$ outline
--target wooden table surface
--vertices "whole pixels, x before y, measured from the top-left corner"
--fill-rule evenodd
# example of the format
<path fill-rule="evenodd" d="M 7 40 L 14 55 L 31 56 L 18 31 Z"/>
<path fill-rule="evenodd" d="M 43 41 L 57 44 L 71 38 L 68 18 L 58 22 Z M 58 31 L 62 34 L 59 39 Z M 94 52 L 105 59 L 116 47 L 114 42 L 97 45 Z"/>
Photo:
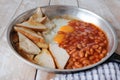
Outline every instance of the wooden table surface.
<path fill-rule="evenodd" d="M 41 6 L 52 5 L 70 5 L 79 7 L 87 9 L 94 12 L 95 13 L 106 19 L 107 21 L 111 23 L 111 24 L 115 29 L 117 33 L 118 38 L 120 43 L 120 8 L 120 0 L 0 0 L 0 80 L 49 80 L 50 78 L 55 76 L 55 74 L 53 73 L 49 73 L 38 70 L 35 68 L 25 63 L 19 59 L 14 55 L 13 56 L 13 51 L 9 48 L 6 37 L 6 31 L 8 26 L 11 21 L 12 20 L 17 16 L 25 11 L 26 11 L 33 8 Z M 118 48 L 117 48 L 116 52 L 120 54 L 120 44 L 118 44 Z"/>

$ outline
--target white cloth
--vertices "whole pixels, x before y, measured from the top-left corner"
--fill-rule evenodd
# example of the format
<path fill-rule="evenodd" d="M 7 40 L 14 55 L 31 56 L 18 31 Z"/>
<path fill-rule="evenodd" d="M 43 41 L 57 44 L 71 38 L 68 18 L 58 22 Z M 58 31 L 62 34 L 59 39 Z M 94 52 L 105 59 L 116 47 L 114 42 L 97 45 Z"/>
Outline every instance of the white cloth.
<path fill-rule="evenodd" d="M 51 80 L 120 80 L 120 64 L 118 63 L 112 62 L 108 62 L 110 63 L 105 63 L 103 64 L 88 70 L 76 73 L 68 74 L 58 74 L 56 75 L 58 76 L 53 79 Z"/>

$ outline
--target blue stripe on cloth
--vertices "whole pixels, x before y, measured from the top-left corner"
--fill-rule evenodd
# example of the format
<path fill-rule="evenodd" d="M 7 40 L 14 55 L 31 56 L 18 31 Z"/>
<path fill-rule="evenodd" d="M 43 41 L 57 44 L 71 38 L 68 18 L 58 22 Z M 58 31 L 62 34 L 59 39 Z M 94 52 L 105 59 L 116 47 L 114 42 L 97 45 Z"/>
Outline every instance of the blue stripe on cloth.
<path fill-rule="evenodd" d="M 119 68 L 120 71 L 120 64 L 118 64 Z"/>
<path fill-rule="evenodd" d="M 60 76 L 63 76 L 59 79 L 62 80 L 66 80 L 66 76 L 68 75 L 64 74 Z"/>
<path fill-rule="evenodd" d="M 107 64 L 105 64 L 103 65 L 104 73 L 106 78 L 105 80 L 107 80 L 107 79 L 110 80 L 111 80 L 110 76 L 110 72 Z"/>
<path fill-rule="evenodd" d="M 53 79 L 50 80 L 120 80 L 120 64 L 113 62 L 108 62 L 110 63 L 105 63 L 96 67 L 83 72 L 84 71 L 72 74 L 57 74 L 57 76 Z"/>
<path fill-rule="evenodd" d="M 111 69 L 111 65 L 110 65 L 107 63 L 108 68 L 109 72 L 110 79 L 112 80 L 112 76 L 110 76 L 112 73 Z"/>
<path fill-rule="evenodd" d="M 91 76 L 95 76 L 93 78 L 93 80 L 98 80 L 98 77 L 97 70 L 95 69 L 92 70 L 93 75 Z"/>
<path fill-rule="evenodd" d="M 81 80 L 80 73 L 81 72 L 78 73 L 79 79 L 80 80 Z"/>
<path fill-rule="evenodd" d="M 118 64 L 114 63 L 115 67 L 115 70 L 117 74 L 116 77 L 117 75 L 117 80 L 120 80 L 120 70 Z"/>
<path fill-rule="evenodd" d="M 85 73 L 83 72 L 81 72 L 80 75 L 81 80 L 85 80 Z"/>
<path fill-rule="evenodd" d="M 72 74 L 69 74 L 67 77 L 69 78 L 66 80 L 74 80 L 72 76 Z"/>
<path fill-rule="evenodd" d="M 93 80 L 91 71 L 86 71 L 86 77 L 87 79 L 85 80 Z"/>
<path fill-rule="evenodd" d="M 81 80 L 79 76 L 79 73 L 75 73 L 74 75 L 73 73 L 74 79 L 72 80 L 76 79 L 74 80 Z"/>
<path fill-rule="evenodd" d="M 98 69 L 98 75 L 100 76 L 100 80 L 105 80 L 105 76 L 102 66 L 99 66 Z"/>
<path fill-rule="evenodd" d="M 115 71 L 116 80 L 119 80 L 120 78 L 120 71 L 118 65 L 119 64 L 113 63 Z"/>
<path fill-rule="evenodd" d="M 97 73 L 98 77 L 98 80 L 100 80 L 100 76 L 99 78 L 100 75 L 98 73 L 98 68 L 96 68 Z"/>
<path fill-rule="evenodd" d="M 110 69 L 109 68 L 111 75 L 110 73 L 111 77 L 112 80 L 116 80 L 115 72 L 116 74 L 115 69 L 113 63 L 108 63 L 108 65 Z"/>
<path fill-rule="evenodd" d="M 85 80 L 87 80 L 86 74 L 86 70 L 84 73 L 85 73 Z"/>

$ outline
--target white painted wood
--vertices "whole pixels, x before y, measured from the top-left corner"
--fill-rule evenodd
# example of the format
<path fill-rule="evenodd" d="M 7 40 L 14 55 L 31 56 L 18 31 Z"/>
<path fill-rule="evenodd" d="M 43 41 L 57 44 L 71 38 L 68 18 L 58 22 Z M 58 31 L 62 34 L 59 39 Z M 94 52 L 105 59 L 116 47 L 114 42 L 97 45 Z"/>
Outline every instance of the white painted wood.
<path fill-rule="evenodd" d="M 113 26 L 117 33 L 119 40 L 120 43 L 120 29 L 119 24 L 114 15 L 115 14 L 112 14 L 109 8 L 110 7 L 105 4 L 104 0 L 90 0 L 92 1 L 84 0 L 79 0 L 79 7 L 87 9 L 94 12 L 99 15 L 105 19 L 109 22 L 111 22 L 109 23 Z M 116 53 L 117 51 L 120 55 L 120 49 L 117 49 Z M 110 2 L 112 6 L 112 4 L 111 1 L 115 2 L 114 1 L 117 1 L 115 0 L 113 1 L 114 0 L 109 1 L 109 4 Z M 116 5 L 116 7 L 113 8 L 117 8 L 118 11 L 119 9 Z M 120 47 L 120 44 L 117 46 Z M 107 0 L 106 0 L 106 4 L 107 2 Z M 115 4 L 118 5 L 120 4 Z"/>
<path fill-rule="evenodd" d="M 107 1 L 109 0 L 104 0 L 106 5 L 107 5 L 109 9 L 114 16 L 116 20 L 116 23 L 113 24 L 116 26 L 114 26 L 117 32 L 117 35 L 119 39 L 119 44 L 117 49 L 117 53 L 120 54 L 120 9 L 119 11 L 120 7 L 120 0 L 111 0 Z M 116 25 L 114 24 L 118 23 L 118 25 Z"/>
<path fill-rule="evenodd" d="M 19 59 L 13 54 L 14 52 L 10 49 L 8 45 L 5 36 L 6 38 L 6 35 L 4 35 L 5 37 L 1 39 L 0 42 L 0 80 L 34 80 L 35 73 L 36 69 L 29 65 L 25 63 Z"/>
<path fill-rule="evenodd" d="M 12 17 L 13 17 L 18 7 L 22 0 L 0 0 L 0 38 L 2 35 L 4 34 L 2 34 L 7 26 L 7 25 Z"/>
<path fill-rule="evenodd" d="M 18 11 L 17 11 L 15 16 L 14 17 L 14 18 L 18 16 L 20 14 L 28 10 L 38 7 L 42 6 L 46 6 L 49 5 L 49 0 L 23 0 L 23 4 L 22 2 L 20 6 L 18 9 Z"/>
<path fill-rule="evenodd" d="M 106 5 L 107 5 L 112 14 L 114 15 L 118 22 L 120 22 L 120 9 L 119 11 L 120 7 L 120 0 L 111 0 L 107 1 L 109 0 L 104 0 Z"/>
<path fill-rule="evenodd" d="M 78 0 L 51 0 L 50 5 L 67 5 L 74 6 L 78 6 L 77 1 Z"/>
<path fill-rule="evenodd" d="M 15 56 L 12 54 L 14 53 L 9 47 L 6 40 L 6 35 L 5 33 L 0 41 L 0 80 L 34 80 L 35 73 L 36 69 L 29 65 L 28 65 L 19 59 Z"/>

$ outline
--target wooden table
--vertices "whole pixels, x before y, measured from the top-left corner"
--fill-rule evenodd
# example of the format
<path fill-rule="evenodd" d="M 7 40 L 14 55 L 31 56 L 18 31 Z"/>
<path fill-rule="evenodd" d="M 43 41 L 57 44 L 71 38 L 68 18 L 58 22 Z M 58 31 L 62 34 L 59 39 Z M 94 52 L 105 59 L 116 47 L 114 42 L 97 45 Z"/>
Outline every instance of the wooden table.
<path fill-rule="evenodd" d="M 55 76 L 55 74 L 51 73 L 49 73 L 38 70 L 31 66 L 25 63 L 19 59 L 14 55 L 13 56 L 13 52 L 9 47 L 6 38 L 6 31 L 8 26 L 11 21 L 12 20 L 17 16 L 25 11 L 26 11 L 33 8 L 41 6 L 52 5 L 70 5 L 79 7 L 87 9 L 94 12 L 99 15 L 103 17 L 111 23 L 111 24 L 115 29 L 117 33 L 118 39 L 119 37 L 119 43 L 120 41 L 120 6 L 120 0 L 0 0 L 0 80 L 49 80 L 50 78 Z M 116 52 L 120 54 L 120 43 Z"/>

